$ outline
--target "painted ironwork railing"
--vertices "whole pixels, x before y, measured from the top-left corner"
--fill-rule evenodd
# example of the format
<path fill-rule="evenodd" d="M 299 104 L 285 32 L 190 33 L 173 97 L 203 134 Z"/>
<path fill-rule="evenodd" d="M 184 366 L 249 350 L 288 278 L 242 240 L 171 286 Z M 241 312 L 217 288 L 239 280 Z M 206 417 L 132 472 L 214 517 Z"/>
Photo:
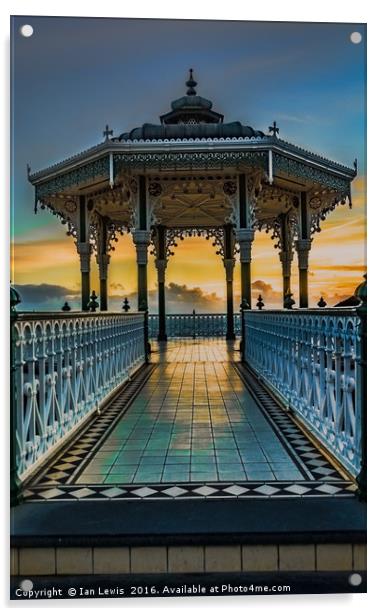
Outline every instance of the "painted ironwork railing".
<path fill-rule="evenodd" d="M 195 313 L 189 314 L 172 314 L 166 315 L 166 332 L 168 338 L 179 338 L 190 337 L 194 338 L 205 337 L 225 337 L 227 330 L 227 317 L 226 313 L 207 314 Z M 157 337 L 159 328 L 159 316 L 154 314 L 149 314 L 149 337 L 153 339 Z M 240 335 L 241 331 L 241 325 L 240 314 L 235 313 L 234 316 L 234 330 L 236 335 Z"/>
<path fill-rule="evenodd" d="M 244 311 L 244 359 L 289 408 L 294 411 L 325 446 L 355 477 L 360 470 L 361 462 L 361 409 L 360 390 L 362 377 L 360 355 L 361 344 L 360 333 L 360 320 L 355 309 L 335 309 L 325 310 Z"/>
<path fill-rule="evenodd" d="M 110 313 L 103 315 L 91 315 L 84 313 L 73 313 L 69 316 L 50 313 L 18 313 L 13 320 L 12 342 L 13 346 L 14 394 L 15 416 L 13 420 L 16 432 L 16 466 L 18 477 L 22 479 L 60 442 L 91 413 L 96 410 L 103 401 L 145 361 L 144 336 L 144 315 L 140 313 L 126 315 Z"/>

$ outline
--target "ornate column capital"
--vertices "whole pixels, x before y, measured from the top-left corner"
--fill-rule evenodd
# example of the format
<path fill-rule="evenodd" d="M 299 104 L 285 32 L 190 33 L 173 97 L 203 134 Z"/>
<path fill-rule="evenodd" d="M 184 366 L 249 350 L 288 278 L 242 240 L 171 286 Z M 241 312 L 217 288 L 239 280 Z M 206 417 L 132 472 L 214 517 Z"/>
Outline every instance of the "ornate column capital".
<path fill-rule="evenodd" d="M 89 242 L 77 242 L 77 251 L 79 255 L 80 259 L 80 269 L 82 273 L 86 273 L 90 271 L 90 265 L 91 247 Z"/>
<path fill-rule="evenodd" d="M 254 239 L 254 229 L 244 228 L 242 229 L 236 229 L 236 238 L 240 246 L 240 259 L 241 263 L 251 263 L 251 249 L 252 243 Z"/>
<path fill-rule="evenodd" d="M 158 259 L 158 257 L 155 261 L 155 265 L 157 270 L 158 282 L 159 283 L 165 283 L 165 275 L 167 264 L 167 260 L 165 259 Z"/>
<path fill-rule="evenodd" d="M 228 282 L 232 282 L 233 280 L 233 276 L 235 264 L 235 259 L 233 258 L 224 258 L 223 261 L 225 269 L 226 275 L 226 281 Z"/>
<path fill-rule="evenodd" d="M 136 246 L 137 260 L 137 265 L 147 265 L 148 259 L 147 251 L 151 240 L 151 235 L 150 231 L 142 230 L 135 230 L 132 235 L 133 235 L 133 241 Z"/>
<path fill-rule="evenodd" d="M 101 280 L 106 280 L 107 278 L 109 262 L 110 262 L 110 256 L 107 254 L 99 254 L 101 255 L 97 255 L 96 259 L 99 269 L 99 276 Z"/>
<path fill-rule="evenodd" d="M 311 247 L 312 239 L 300 239 L 295 241 L 295 245 L 298 257 L 298 265 L 299 269 L 308 269 L 308 262 L 309 254 Z"/>

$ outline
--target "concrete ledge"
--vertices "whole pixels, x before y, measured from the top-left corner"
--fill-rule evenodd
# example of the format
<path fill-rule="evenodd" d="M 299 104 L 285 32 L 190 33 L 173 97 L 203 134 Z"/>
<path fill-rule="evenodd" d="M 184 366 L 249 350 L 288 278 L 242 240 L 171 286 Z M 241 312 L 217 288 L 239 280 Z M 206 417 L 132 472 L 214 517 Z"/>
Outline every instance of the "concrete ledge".
<path fill-rule="evenodd" d="M 123 574 L 196 573 L 240 572 L 339 571 L 362 571 L 366 569 L 366 546 L 362 544 L 352 544 L 258 545 L 245 545 L 197 546 L 120 547 L 102 548 L 97 547 L 71 548 L 13 548 L 12 575 L 37 576 L 48 574 L 60 576 L 82 574 Z M 19 562 L 18 568 L 13 564 Z"/>
<path fill-rule="evenodd" d="M 220 499 L 159 501 L 65 501 L 26 503 L 14 508 L 11 514 L 12 523 L 11 542 L 12 547 L 80 547 L 160 546 L 239 545 L 349 543 L 366 543 L 366 506 L 355 498 L 325 498 L 292 498 L 248 500 L 242 499 L 224 500 Z"/>

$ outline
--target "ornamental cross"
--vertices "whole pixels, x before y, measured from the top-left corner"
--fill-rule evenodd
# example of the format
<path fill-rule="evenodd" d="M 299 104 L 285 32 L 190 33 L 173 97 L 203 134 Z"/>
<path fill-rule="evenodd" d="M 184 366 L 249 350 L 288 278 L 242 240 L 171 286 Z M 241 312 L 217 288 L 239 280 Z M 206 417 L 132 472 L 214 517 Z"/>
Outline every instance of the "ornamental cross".
<path fill-rule="evenodd" d="M 277 127 L 276 121 L 274 121 L 272 126 L 269 126 L 269 132 L 271 132 L 272 133 L 274 137 L 278 134 L 279 134 L 279 127 Z"/>
<path fill-rule="evenodd" d="M 109 141 L 109 137 L 113 135 L 113 130 L 109 129 L 109 127 L 107 123 L 103 132 L 103 134 L 105 137 L 106 142 L 108 139 Z"/>

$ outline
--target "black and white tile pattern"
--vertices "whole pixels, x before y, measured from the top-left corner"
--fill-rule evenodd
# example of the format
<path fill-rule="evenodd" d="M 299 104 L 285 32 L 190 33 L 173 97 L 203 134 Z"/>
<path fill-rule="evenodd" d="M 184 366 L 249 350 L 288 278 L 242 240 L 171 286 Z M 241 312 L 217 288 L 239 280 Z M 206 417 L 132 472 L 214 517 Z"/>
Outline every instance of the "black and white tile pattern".
<path fill-rule="evenodd" d="M 26 501 L 75 501 L 107 499 L 112 500 L 218 499 L 338 497 L 353 497 L 356 488 L 355 484 L 341 475 L 296 424 L 290 414 L 284 411 L 255 377 L 244 365 L 230 361 L 253 396 L 267 421 L 300 473 L 302 479 L 253 481 L 247 480 L 225 481 L 204 480 L 196 481 L 152 482 L 148 482 L 88 483 L 81 481 L 84 471 L 99 449 L 119 423 L 126 411 L 158 366 L 154 364 L 143 367 L 109 404 L 100 416 L 96 416 L 84 429 L 71 444 L 59 453 L 55 459 L 26 485 L 23 496 Z"/>

